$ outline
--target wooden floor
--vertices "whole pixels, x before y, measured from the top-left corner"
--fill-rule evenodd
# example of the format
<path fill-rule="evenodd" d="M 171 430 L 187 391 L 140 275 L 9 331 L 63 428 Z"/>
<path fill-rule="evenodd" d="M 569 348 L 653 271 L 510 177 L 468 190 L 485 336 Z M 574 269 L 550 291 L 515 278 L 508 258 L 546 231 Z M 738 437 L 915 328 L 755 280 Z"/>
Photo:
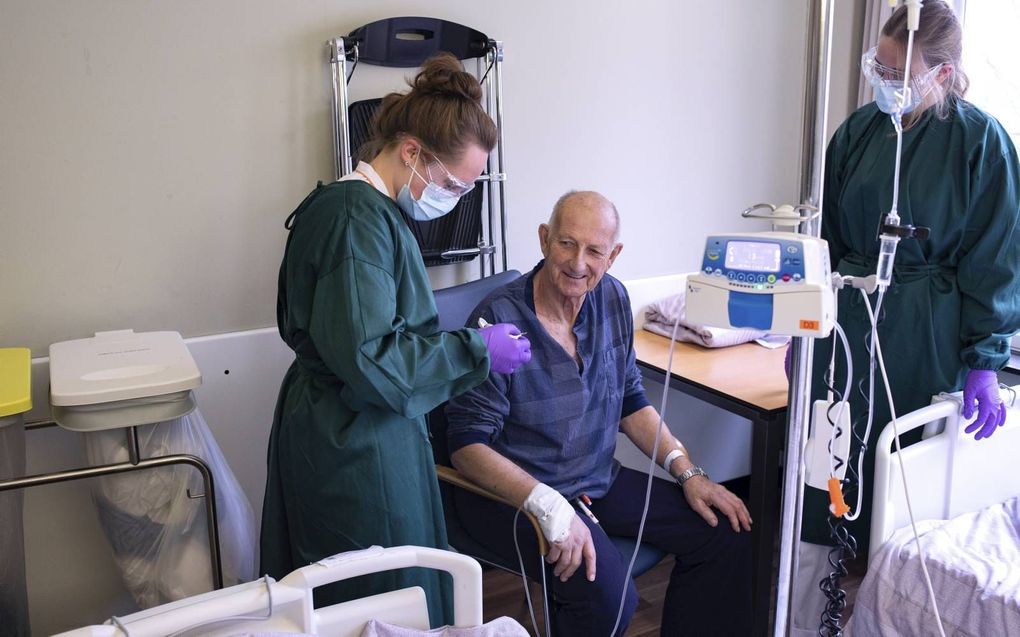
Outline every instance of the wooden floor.
<path fill-rule="evenodd" d="M 534 630 L 524 592 L 522 579 L 518 576 L 494 569 L 485 572 L 483 576 L 483 603 L 485 622 L 505 615 L 515 619 L 534 634 Z M 672 559 L 666 559 L 636 580 L 639 596 L 639 603 L 626 635 L 628 637 L 653 637 L 658 635 L 664 597 L 672 565 Z M 541 584 L 530 583 L 531 596 L 539 629 L 544 636 Z"/>
<path fill-rule="evenodd" d="M 514 618 L 534 634 L 533 626 L 524 593 L 522 578 L 493 568 L 483 574 L 483 589 L 484 617 L 486 621 L 502 616 L 508 616 Z M 638 606 L 625 637 L 653 637 L 658 635 L 664 597 L 672 565 L 672 558 L 668 558 L 636 580 L 639 597 Z M 844 615 L 843 626 L 852 611 L 853 603 L 863 575 L 863 565 L 850 565 L 850 575 L 842 581 L 843 588 L 847 593 L 848 607 Z M 541 586 L 533 583 L 529 587 L 539 629 L 544 636 Z"/>

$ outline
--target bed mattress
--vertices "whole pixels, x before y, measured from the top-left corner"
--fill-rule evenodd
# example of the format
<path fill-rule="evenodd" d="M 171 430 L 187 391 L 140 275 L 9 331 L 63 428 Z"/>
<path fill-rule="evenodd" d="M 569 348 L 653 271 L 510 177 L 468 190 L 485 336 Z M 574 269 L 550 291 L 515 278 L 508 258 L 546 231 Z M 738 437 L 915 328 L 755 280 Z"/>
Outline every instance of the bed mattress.
<path fill-rule="evenodd" d="M 961 636 L 1020 636 L 1020 496 L 1001 503 L 948 520 L 931 520 L 919 522 L 917 526 L 946 634 Z M 938 629 L 928 596 L 911 528 L 907 526 L 898 530 L 874 557 L 858 593 L 848 632 L 853 637 L 902 635 L 907 636 L 938 635 Z M 974 488 L 980 488 L 980 477 L 975 478 Z"/>

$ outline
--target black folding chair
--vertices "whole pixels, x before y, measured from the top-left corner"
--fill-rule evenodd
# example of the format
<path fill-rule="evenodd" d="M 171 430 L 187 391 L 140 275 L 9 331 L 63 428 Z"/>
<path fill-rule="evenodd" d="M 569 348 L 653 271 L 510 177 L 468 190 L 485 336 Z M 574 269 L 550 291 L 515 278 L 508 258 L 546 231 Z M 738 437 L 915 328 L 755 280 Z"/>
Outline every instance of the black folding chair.
<path fill-rule="evenodd" d="M 337 179 L 350 172 L 359 159 L 371 159 L 360 155 L 364 144 L 369 139 L 372 117 L 382 100 L 378 98 L 349 103 L 347 85 L 359 64 L 409 68 L 419 67 L 428 57 L 439 52 L 448 52 L 461 60 L 476 60 L 476 71 L 483 88 L 483 106 L 497 125 L 498 146 L 490 155 L 485 172 L 478 179 L 477 187 L 463 197 L 449 214 L 433 221 L 416 221 L 404 214 L 404 218 L 415 237 L 427 266 L 452 264 L 480 257 L 479 268 L 482 277 L 496 273 L 496 251 L 500 253 L 503 271 L 507 270 L 505 195 L 505 174 L 503 147 L 501 65 L 503 56 L 502 43 L 466 26 L 440 19 L 423 17 L 394 17 L 367 24 L 345 36 L 328 41 L 332 73 L 335 171 Z"/>

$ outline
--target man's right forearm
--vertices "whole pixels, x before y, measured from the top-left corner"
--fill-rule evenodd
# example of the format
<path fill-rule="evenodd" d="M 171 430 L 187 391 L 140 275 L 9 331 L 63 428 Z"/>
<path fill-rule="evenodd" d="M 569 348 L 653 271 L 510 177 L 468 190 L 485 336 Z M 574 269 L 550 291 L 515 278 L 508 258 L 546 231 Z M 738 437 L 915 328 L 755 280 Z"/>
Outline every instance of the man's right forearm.
<path fill-rule="evenodd" d="M 462 474 L 475 483 L 511 502 L 520 508 L 539 482 L 511 461 L 485 444 L 475 443 L 458 449 L 451 456 L 452 465 Z"/>

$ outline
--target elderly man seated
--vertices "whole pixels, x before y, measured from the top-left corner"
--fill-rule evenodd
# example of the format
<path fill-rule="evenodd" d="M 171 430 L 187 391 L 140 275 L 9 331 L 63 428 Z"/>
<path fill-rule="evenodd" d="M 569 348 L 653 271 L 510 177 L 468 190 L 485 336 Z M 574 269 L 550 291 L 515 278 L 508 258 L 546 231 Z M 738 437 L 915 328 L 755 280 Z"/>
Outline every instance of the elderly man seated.
<path fill-rule="evenodd" d="M 550 572 L 547 601 L 554 635 L 607 637 L 612 632 L 626 587 L 625 605 L 616 635 L 624 634 L 638 600 L 633 581 L 624 581 L 631 555 L 621 555 L 607 535 L 636 537 L 645 499 L 647 474 L 621 467 L 613 458 L 619 430 L 650 456 L 661 419 L 647 399 L 635 361 L 632 313 L 624 285 L 606 273 L 620 252 L 618 211 L 610 201 L 595 192 L 570 192 L 558 201 L 548 223 L 538 227 L 543 260 L 530 273 L 494 292 L 474 310 L 469 325 L 476 325 L 480 317 L 491 323 L 513 323 L 528 334 L 533 358 L 513 375 L 492 373 L 480 386 L 450 401 L 446 410 L 452 464 L 467 477 L 537 516 L 551 548 L 546 558 Z M 683 445 L 663 425 L 656 459 L 677 481 L 653 480 L 643 541 L 675 556 L 662 617 L 662 635 L 750 635 L 751 579 L 750 517 L 742 501 L 695 466 Z M 462 523 L 475 540 L 516 565 L 515 537 L 519 543 L 528 577 L 541 581 L 536 535 L 521 515 L 514 526 L 515 509 L 459 490 L 456 496 Z"/>

